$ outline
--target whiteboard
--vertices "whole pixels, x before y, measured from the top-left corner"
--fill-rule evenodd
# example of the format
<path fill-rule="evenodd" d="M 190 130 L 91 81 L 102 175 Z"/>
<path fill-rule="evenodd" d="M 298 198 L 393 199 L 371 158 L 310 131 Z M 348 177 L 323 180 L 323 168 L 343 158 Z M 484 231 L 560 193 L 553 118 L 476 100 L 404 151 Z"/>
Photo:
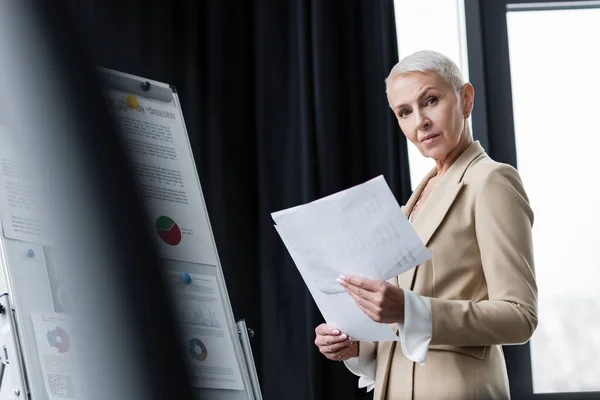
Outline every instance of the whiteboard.
<path fill-rule="evenodd" d="M 115 118 L 122 126 L 123 140 L 132 160 L 135 175 L 140 183 L 142 195 L 153 223 L 156 245 L 164 258 L 165 273 L 176 307 L 176 317 L 184 334 L 179 345 L 185 348 L 193 378 L 192 383 L 197 397 L 224 400 L 262 399 L 246 331 L 239 332 L 231 306 L 185 124 L 176 89 L 168 84 L 106 69 L 100 69 Z M 39 359 L 44 356 L 35 327 L 36 315 L 61 315 L 69 309 L 61 294 L 60 265 L 39 232 L 22 228 L 21 220 L 33 221 L 32 215 L 19 215 L 19 210 L 7 212 L 6 203 L 1 218 L 3 235 L 0 240 L 1 290 L 10 293 L 11 307 L 15 310 L 13 319 L 9 321 L 6 314 L 0 317 L 0 328 L 14 331 L 17 340 L 22 390 L 37 400 L 49 400 L 47 374 Z M 0 158 L 10 158 L 10 154 L 0 154 Z M 1 184 L 15 184 L 2 179 Z"/>
<path fill-rule="evenodd" d="M 179 228 L 180 233 L 162 232 L 157 241 L 159 249 L 164 256 L 170 280 L 178 287 L 186 290 L 180 297 L 175 289 L 174 298 L 182 297 L 187 304 L 191 292 L 187 289 L 200 279 L 207 283 L 199 289 L 205 294 L 209 289 L 215 296 L 216 302 L 214 309 L 207 308 L 200 311 L 201 319 L 210 320 L 208 324 L 216 324 L 215 310 L 222 312 L 225 336 L 231 337 L 231 354 L 240 374 L 240 390 L 229 390 L 221 388 L 198 388 L 197 392 L 202 398 L 221 399 L 250 399 L 261 398 L 253 360 L 247 360 L 239 338 L 238 326 L 235 321 L 211 226 L 178 95 L 175 87 L 164 83 L 108 69 L 100 69 L 107 87 L 107 95 L 120 124 L 128 124 L 124 130 L 125 142 L 134 163 L 134 168 L 142 187 L 142 195 L 157 229 L 160 222 L 175 223 L 170 230 Z M 177 308 L 176 313 L 182 312 L 186 327 L 190 326 L 198 313 Z M 163 160 L 156 165 L 159 169 L 148 170 L 149 159 Z M 130 126 L 132 113 L 137 122 L 145 123 L 146 127 Z M 227 358 L 227 351 L 222 346 L 218 351 L 220 358 Z M 152 123 L 148 124 L 149 118 L 161 119 L 160 124 Z M 186 284 L 193 275 L 193 282 Z M 171 240 L 179 243 L 172 246 Z M 206 382 L 201 384 L 214 385 Z"/>

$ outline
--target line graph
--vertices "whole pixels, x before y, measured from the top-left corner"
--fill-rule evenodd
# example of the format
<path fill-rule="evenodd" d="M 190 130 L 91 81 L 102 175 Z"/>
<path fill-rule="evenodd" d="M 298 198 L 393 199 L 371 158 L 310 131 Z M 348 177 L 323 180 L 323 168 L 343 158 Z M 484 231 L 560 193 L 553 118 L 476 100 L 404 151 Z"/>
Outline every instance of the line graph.
<path fill-rule="evenodd" d="M 192 310 L 187 311 L 184 307 L 180 311 L 180 322 L 194 325 L 215 328 L 222 328 L 222 327 L 213 309 L 208 308 L 208 310 L 204 312 L 200 309 Z"/>

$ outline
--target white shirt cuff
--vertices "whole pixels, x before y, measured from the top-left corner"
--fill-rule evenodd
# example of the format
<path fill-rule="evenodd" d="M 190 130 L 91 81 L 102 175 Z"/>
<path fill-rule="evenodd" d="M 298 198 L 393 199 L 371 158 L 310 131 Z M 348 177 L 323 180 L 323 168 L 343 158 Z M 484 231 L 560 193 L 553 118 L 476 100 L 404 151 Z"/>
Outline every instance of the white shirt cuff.
<path fill-rule="evenodd" d="M 422 365 L 425 363 L 432 334 L 432 318 L 431 303 L 429 298 L 421 296 L 409 290 L 404 289 L 405 309 L 404 324 L 398 323 L 400 340 L 403 353 L 409 359 Z"/>
<path fill-rule="evenodd" d="M 359 356 L 344 361 L 347 368 L 355 375 L 359 377 L 358 386 L 360 388 L 366 388 L 367 392 L 371 391 L 375 385 L 375 371 L 376 367 L 375 348 L 374 342 L 364 341 L 359 343 Z"/>

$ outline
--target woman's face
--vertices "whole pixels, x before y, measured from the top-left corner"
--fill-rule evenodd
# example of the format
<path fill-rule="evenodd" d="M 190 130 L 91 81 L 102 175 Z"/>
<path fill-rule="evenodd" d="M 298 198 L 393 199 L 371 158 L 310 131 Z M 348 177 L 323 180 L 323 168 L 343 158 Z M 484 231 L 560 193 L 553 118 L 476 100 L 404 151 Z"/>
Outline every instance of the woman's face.
<path fill-rule="evenodd" d="M 462 137 L 466 122 L 465 113 L 472 110 L 473 90 L 471 84 L 465 84 L 464 96 L 459 97 L 451 87 L 443 81 L 438 74 L 431 72 L 412 72 L 407 74 L 402 74 L 392 81 L 388 90 L 389 99 L 401 129 L 409 141 L 417 147 L 423 156 L 443 161 L 449 153 L 457 147 Z"/>

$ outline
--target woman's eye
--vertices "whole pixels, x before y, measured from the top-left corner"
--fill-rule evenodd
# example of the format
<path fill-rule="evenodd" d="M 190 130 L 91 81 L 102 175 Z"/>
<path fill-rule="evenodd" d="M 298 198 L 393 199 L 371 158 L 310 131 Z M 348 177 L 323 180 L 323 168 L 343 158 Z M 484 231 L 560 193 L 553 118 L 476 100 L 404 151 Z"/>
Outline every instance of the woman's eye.
<path fill-rule="evenodd" d="M 406 117 L 409 113 L 409 111 L 405 109 L 404 109 L 400 111 L 398 115 L 402 118 Z"/>
<path fill-rule="evenodd" d="M 434 96 L 429 98 L 428 98 L 426 102 L 426 105 L 433 105 L 437 103 L 438 99 L 438 98 Z"/>

